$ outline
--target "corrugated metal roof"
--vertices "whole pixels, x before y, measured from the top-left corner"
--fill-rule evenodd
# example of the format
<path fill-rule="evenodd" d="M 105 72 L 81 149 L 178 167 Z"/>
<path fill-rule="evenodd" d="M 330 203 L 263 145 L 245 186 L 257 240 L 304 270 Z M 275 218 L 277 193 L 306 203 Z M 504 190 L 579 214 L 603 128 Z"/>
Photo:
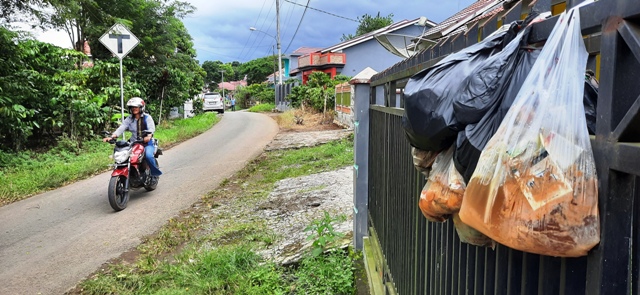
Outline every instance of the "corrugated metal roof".
<path fill-rule="evenodd" d="M 321 51 L 322 53 L 329 52 L 334 52 L 339 51 L 344 49 L 373 39 L 375 35 L 381 34 L 388 33 L 413 25 L 420 19 L 418 18 L 411 20 L 406 20 L 400 21 L 383 28 L 362 35 L 354 38 L 323 49 Z"/>

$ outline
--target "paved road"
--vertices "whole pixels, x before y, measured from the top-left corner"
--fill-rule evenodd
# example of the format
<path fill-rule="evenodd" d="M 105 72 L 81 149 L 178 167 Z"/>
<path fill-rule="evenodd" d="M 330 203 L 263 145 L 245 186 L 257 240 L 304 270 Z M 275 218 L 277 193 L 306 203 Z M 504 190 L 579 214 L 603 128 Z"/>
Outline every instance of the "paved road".
<path fill-rule="evenodd" d="M 116 213 L 111 209 L 106 196 L 110 173 L 104 173 L 92 178 L 12 204 L 0 208 L 0 294 L 63 294 L 110 259 L 139 244 L 143 236 L 151 234 L 182 209 L 187 208 L 207 192 L 213 190 L 225 178 L 242 168 L 251 159 L 257 156 L 276 134 L 278 127 L 272 119 L 264 115 L 244 112 L 228 112 L 217 125 L 205 133 L 164 152 L 159 161 L 164 174 L 161 178 L 157 190 L 150 192 L 140 190 L 132 192 L 127 209 Z"/>

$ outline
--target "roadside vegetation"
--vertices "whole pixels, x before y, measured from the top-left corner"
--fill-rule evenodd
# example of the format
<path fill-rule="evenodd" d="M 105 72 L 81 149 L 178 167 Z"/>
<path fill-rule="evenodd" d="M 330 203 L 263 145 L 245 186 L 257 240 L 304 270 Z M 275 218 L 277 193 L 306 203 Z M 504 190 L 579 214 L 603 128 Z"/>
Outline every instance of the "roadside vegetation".
<path fill-rule="evenodd" d="M 333 230 L 333 223 L 343 220 L 344 216 L 331 216 L 325 212 L 325 217 L 314 221 L 306 228 L 312 246 L 299 263 L 288 266 L 282 266 L 262 258 L 258 253 L 279 239 L 254 212 L 265 199 L 278 180 L 332 170 L 353 164 L 353 143 L 351 138 L 314 147 L 291 150 L 266 152 L 233 176 L 223 181 L 219 188 L 202 197 L 201 201 L 168 222 L 155 234 L 146 238 L 134 251 L 105 266 L 76 287 L 71 294 L 355 294 L 355 261 L 361 257 L 348 250 L 336 249 L 332 243 L 342 236 Z"/>
<path fill-rule="evenodd" d="M 248 109 L 249 112 L 271 112 L 274 108 L 275 110 L 275 105 L 271 103 L 266 103 L 262 104 L 258 104 L 253 106 Z"/>
<path fill-rule="evenodd" d="M 45 151 L 28 150 L 17 152 L 5 152 L 0 150 L 0 206 L 8 204 L 47 190 L 59 187 L 109 169 L 108 165 L 112 163 L 111 155 L 113 146 L 102 142 L 96 137 L 81 142 L 65 137 L 61 137 L 53 148 Z M 209 129 L 220 120 L 214 113 L 205 113 L 189 119 L 165 120 L 158 126 L 154 137 L 158 139 L 162 148 L 166 148 L 193 137 Z"/>

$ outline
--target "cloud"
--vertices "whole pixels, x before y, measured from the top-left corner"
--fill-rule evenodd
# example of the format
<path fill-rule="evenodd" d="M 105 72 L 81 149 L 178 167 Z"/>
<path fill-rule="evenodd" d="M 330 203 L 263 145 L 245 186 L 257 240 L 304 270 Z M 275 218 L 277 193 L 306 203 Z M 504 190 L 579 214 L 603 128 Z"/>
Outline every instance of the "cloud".
<path fill-rule="evenodd" d="M 344 18 L 356 19 L 366 14 L 374 16 L 379 12 L 382 17 L 393 13 L 394 21 L 417 18 L 423 15 L 435 22 L 441 21 L 474 2 L 474 0 L 444 1 L 439 0 L 409 0 L 401 2 L 390 1 L 354 0 L 349 1 L 337 0 L 309 1 L 310 8 L 306 10 L 303 17 L 304 7 L 292 3 L 306 5 L 307 1 L 301 0 L 280 0 L 281 45 L 283 53 L 289 53 L 302 46 L 324 48 L 339 43 L 342 35 L 355 33 L 358 23 Z M 274 38 L 260 32 L 248 30 L 252 26 L 272 36 L 276 36 L 275 0 L 256 1 L 240 0 L 235 1 L 209 0 L 193 0 L 189 2 L 199 9 L 195 14 L 184 20 L 185 24 L 193 38 L 200 61 L 211 60 L 220 60 L 224 62 L 238 61 L 243 62 L 272 54 L 272 46 L 276 43 Z M 297 27 L 299 32 L 295 33 Z"/>
<path fill-rule="evenodd" d="M 401 2 L 393 0 L 310 0 L 280 0 L 281 45 L 283 54 L 289 53 L 300 47 L 317 47 L 324 48 L 339 43 L 343 34 L 354 34 L 359 23 L 347 19 L 356 19 L 366 14 L 374 16 L 379 12 L 382 17 L 393 13 L 393 21 L 418 18 L 422 15 L 435 22 L 441 21 L 474 2 L 475 0 L 446 1 L 442 0 L 406 0 Z M 276 32 L 276 21 L 275 0 L 186 0 L 198 9 L 195 13 L 182 20 L 193 39 L 199 61 L 218 60 L 225 62 L 239 61 L 244 62 L 273 54 Z M 38 39 L 64 47 L 72 46 L 65 33 L 54 31 L 34 32 Z M 250 31 L 248 27 L 254 27 L 261 31 Z M 308 3 L 310 8 L 305 11 L 304 5 Z"/>

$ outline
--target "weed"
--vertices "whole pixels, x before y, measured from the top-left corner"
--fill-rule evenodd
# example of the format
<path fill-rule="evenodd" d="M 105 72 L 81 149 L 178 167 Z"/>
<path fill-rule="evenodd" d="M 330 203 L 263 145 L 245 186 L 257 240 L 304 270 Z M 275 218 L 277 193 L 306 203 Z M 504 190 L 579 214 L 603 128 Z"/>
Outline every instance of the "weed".
<path fill-rule="evenodd" d="M 295 119 L 294 110 L 289 110 L 287 111 L 282 113 L 275 117 L 275 119 L 278 125 L 281 129 L 288 129 L 292 127 L 295 122 Z"/>
<path fill-rule="evenodd" d="M 320 255 L 330 245 L 345 235 L 335 231 L 333 225 L 335 223 L 343 222 L 347 219 L 345 215 L 340 215 L 334 218 L 326 211 L 324 211 L 324 218 L 313 220 L 310 225 L 305 228 L 304 232 L 312 232 L 307 238 L 307 240 L 313 240 L 311 255 L 316 256 Z"/>
<path fill-rule="evenodd" d="M 296 273 L 297 280 L 295 289 L 297 294 L 354 294 L 355 290 L 354 277 L 354 269 L 353 262 L 350 257 L 341 251 L 334 251 L 326 255 L 314 256 L 309 256 L 303 259 Z"/>

